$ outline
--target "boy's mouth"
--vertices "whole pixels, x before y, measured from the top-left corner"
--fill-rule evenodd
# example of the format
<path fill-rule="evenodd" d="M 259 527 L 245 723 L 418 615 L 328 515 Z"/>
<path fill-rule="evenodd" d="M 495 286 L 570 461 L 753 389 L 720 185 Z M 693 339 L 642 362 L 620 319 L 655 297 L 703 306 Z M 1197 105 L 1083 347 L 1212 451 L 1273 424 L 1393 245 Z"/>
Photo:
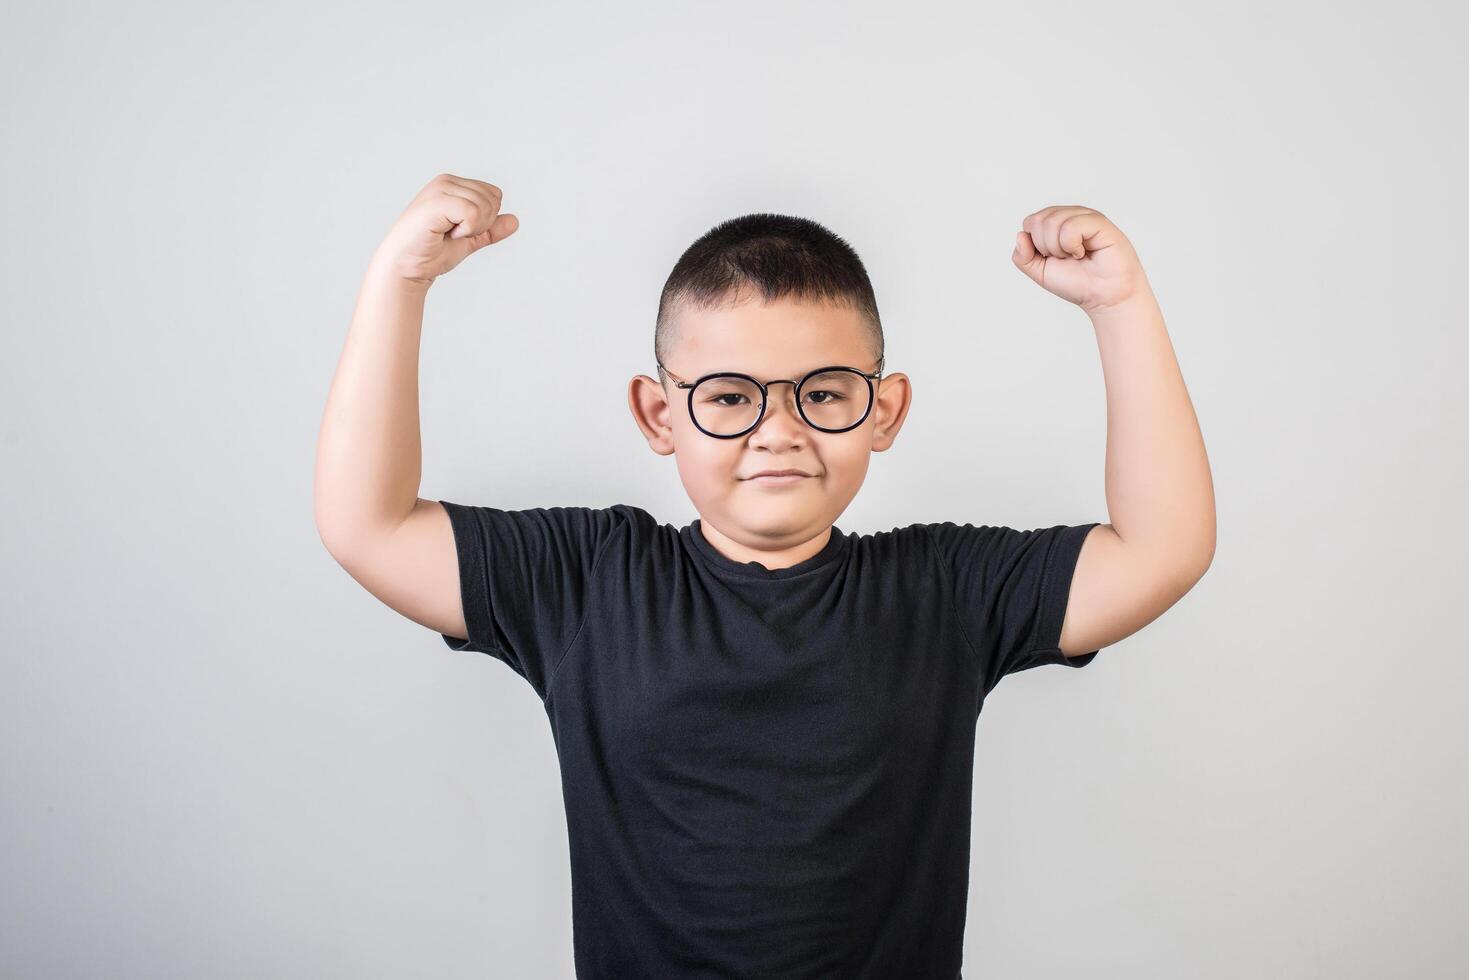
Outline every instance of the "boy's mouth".
<path fill-rule="evenodd" d="M 786 469 L 784 470 L 771 470 L 763 471 L 747 478 L 745 482 L 750 482 L 762 486 L 783 486 L 797 484 L 807 479 L 812 475 L 799 470 Z"/>
<path fill-rule="evenodd" d="M 803 477 L 812 475 L 802 470 L 791 468 L 783 469 L 769 469 L 760 471 L 745 479 L 752 479 L 766 477 L 801 476 Z"/>

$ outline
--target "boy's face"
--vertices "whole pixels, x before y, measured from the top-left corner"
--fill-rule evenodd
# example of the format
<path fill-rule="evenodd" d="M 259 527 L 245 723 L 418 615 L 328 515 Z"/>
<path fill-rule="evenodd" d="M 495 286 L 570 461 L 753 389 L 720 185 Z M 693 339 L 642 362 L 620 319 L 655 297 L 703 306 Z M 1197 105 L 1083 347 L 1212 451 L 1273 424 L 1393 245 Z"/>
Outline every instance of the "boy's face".
<path fill-rule="evenodd" d="M 766 305 L 756 297 L 733 307 L 704 310 L 682 308 L 675 313 L 675 343 L 665 362 L 665 383 L 640 374 L 631 381 L 628 400 L 635 419 L 655 453 L 675 455 L 680 477 L 709 534 L 746 560 L 756 560 L 756 551 L 796 559 L 803 545 L 825 544 L 825 532 L 850 503 L 864 481 L 871 453 L 890 447 L 912 400 L 907 376 L 895 373 L 873 382 L 874 397 L 868 417 L 854 428 L 835 434 L 810 427 L 796 411 L 793 384 L 771 384 L 765 414 L 755 428 L 735 438 L 716 438 L 696 428 L 689 414 L 689 390 L 676 387 L 675 380 L 693 383 L 706 374 L 740 371 L 768 385 L 775 380 L 797 380 L 813 369 L 839 364 L 872 374 L 877 367 L 858 313 L 849 308 L 783 299 Z M 751 479 L 757 472 L 782 469 L 797 469 L 811 475 L 782 485 Z M 806 393 L 808 413 L 820 422 L 815 405 L 823 397 Z"/>

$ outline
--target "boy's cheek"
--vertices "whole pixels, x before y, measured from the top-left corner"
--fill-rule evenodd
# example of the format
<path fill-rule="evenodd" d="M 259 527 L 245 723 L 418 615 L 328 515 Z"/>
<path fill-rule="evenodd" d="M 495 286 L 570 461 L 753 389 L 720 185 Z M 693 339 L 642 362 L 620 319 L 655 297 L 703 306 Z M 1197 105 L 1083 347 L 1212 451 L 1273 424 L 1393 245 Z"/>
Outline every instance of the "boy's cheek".
<path fill-rule="evenodd" d="M 675 455 L 681 479 L 690 496 L 696 499 L 727 494 L 732 484 L 737 483 L 734 464 L 716 455 L 711 456 L 707 449 L 699 450 L 676 447 Z"/>

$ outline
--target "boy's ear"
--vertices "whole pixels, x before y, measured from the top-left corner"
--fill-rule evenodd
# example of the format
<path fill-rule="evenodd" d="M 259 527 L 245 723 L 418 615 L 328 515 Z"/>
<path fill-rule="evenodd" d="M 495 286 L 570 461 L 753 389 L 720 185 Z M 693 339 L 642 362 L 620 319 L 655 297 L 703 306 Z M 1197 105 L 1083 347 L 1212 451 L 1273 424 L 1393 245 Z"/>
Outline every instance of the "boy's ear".
<path fill-rule="evenodd" d="M 634 420 L 654 452 L 660 455 L 669 455 L 674 452 L 669 401 L 663 386 L 656 380 L 645 375 L 636 375 L 631 379 L 628 390 L 628 404 Z"/>
<path fill-rule="evenodd" d="M 890 448 L 903 424 L 911 405 L 912 389 L 910 381 L 904 373 L 896 372 L 879 380 L 872 411 L 874 415 L 873 452 L 879 452 Z"/>

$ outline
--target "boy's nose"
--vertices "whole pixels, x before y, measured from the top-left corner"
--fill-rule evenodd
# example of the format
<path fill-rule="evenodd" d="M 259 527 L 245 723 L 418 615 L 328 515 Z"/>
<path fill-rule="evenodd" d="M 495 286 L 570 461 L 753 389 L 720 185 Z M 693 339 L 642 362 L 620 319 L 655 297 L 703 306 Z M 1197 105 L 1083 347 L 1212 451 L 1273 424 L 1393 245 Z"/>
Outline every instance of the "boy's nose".
<path fill-rule="evenodd" d="M 767 417 L 774 413 L 781 412 L 788 414 L 796 423 L 802 421 L 796 408 L 794 387 L 786 384 L 778 384 L 770 387 L 767 399 L 766 412 Z"/>
<path fill-rule="evenodd" d="M 806 428 L 806 424 L 797 411 L 793 386 L 783 384 L 770 387 L 766 402 L 765 413 L 755 431 L 759 432 L 773 428 L 783 431 L 798 431 Z"/>

